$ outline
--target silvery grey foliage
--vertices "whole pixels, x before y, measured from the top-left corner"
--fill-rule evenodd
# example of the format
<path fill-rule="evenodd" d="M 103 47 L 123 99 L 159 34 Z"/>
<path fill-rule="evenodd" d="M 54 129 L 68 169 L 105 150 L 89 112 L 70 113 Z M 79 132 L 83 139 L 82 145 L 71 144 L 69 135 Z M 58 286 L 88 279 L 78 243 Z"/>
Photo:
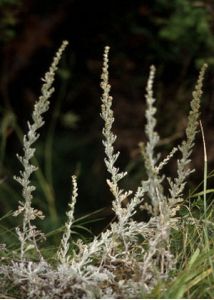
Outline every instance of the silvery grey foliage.
<path fill-rule="evenodd" d="M 26 135 L 24 135 L 23 142 L 23 156 L 17 155 L 18 158 L 23 166 L 23 171 L 20 171 L 20 175 L 14 177 L 17 182 L 19 182 L 22 187 L 22 192 L 23 200 L 19 202 L 19 206 L 17 210 L 14 214 L 16 216 L 23 213 L 23 221 L 22 228 L 17 227 L 17 232 L 20 243 L 21 250 L 20 253 L 21 260 L 23 260 L 26 252 L 27 251 L 32 248 L 35 248 L 40 256 L 41 256 L 36 240 L 39 236 L 44 238 L 44 235 L 31 222 L 37 218 L 44 218 L 43 213 L 39 210 L 34 209 L 31 204 L 32 204 L 32 193 L 35 189 L 35 186 L 32 185 L 30 178 L 33 172 L 37 171 L 37 167 L 30 162 L 34 155 L 36 149 L 32 147 L 33 145 L 39 137 L 38 131 L 44 124 L 43 115 L 49 108 L 49 100 L 51 96 L 54 91 L 53 85 L 56 71 L 63 52 L 68 43 L 67 41 L 64 41 L 55 56 L 49 70 L 42 79 L 43 83 L 41 90 L 41 95 L 35 104 L 32 116 L 33 123 L 28 122 L 28 131 Z"/>
<path fill-rule="evenodd" d="M 169 178 L 168 179 L 170 186 L 169 190 L 170 194 L 169 203 L 173 207 L 179 204 L 179 202 L 182 202 L 182 195 L 186 182 L 187 177 L 194 171 L 189 168 L 188 165 L 191 161 L 190 157 L 195 143 L 195 137 L 197 132 L 197 128 L 199 123 L 200 109 L 200 100 L 202 95 L 202 91 L 204 76 L 208 65 L 204 64 L 201 70 L 196 84 L 195 89 L 192 94 L 193 98 L 191 102 L 191 109 L 189 113 L 187 126 L 186 131 L 186 138 L 181 144 L 178 148 L 181 154 L 181 159 L 177 159 L 177 177 L 173 180 Z"/>
<path fill-rule="evenodd" d="M 159 162 L 160 154 L 155 153 L 158 143 L 160 139 L 159 134 L 155 131 L 155 127 L 157 122 L 155 117 L 156 109 L 154 105 L 155 99 L 153 93 L 153 86 L 155 74 L 155 67 L 151 66 L 148 80 L 146 90 L 146 102 L 147 106 L 145 114 L 147 122 L 145 128 L 145 132 L 147 139 L 146 146 L 142 143 L 140 144 L 141 150 L 144 160 L 148 179 L 142 181 L 142 186 L 149 196 L 151 202 L 150 211 L 152 214 L 157 215 L 160 213 L 160 202 L 165 202 L 166 198 L 163 192 L 162 181 L 164 180 L 164 176 L 160 174 L 161 169 L 167 164 L 169 160 L 174 154 L 178 150 L 174 147 L 170 153 L 163 161 Z"/>
<path fill-rule="evenodd" d="M 40 255 L 36 240 L 41 234 L 31 222 L 38 217 L 43 217 L 42 213 L 32 207 L 32 193 L 35 188 L 30 181 L 30 176 L 37 169 L 30 162 L 36 149 L 31 146 L 39 137 L 37 131 L 44 123 L 42 116 L 49 106 L 49 98 L 53 91 L 52 86 L 57 65 L 67 42 L 64 42 L 55 57 L 53 63 L 45 77 L 42 89 L 42 95 L 35 106 L 33 114 L 33 123 L 28 125 L 28 132 L 24 139 L 24 157 L 19 157 L 24 169 L 16 179 L 23 187 L 23 200 L 14 215 L 23 214 L 23 227 L 17 229 L 21 247 L 19 261 L 14 259 L 10 264 L 1 264 L 0 273 L 3 279 L 1 284 L 5 287 L 9 284 L 14 285 L 19 292 L 19 297 L 32 298 L 138 298 L 142 290 L 149 292 L 162 280 L 167 280 L 175 265 L 176 261 L 170 249 L 170 239 L 171 229 L 177 226 L 177 218 L 175 214 L 183 200 L 182 193 L 188 176 L 192 171 L 187 168 L 194 143 L 199 117 L 200 99 L 202 95 L 202 86 L 206 65 L 202 69 L 193 95 L 186 133 L 186 140 L 177 148 L 173 148 L 166 158 L 160 160 L 160 154 L 156 154 L 156 149 L 160 138 L 155 129 L 156 122 L 153 89 L 155 70 L 154 66 L 151 67 L 146 90 L 146 125 L 145 130 L 147 141 L 145 145 L 141 144 L 142 153 L 145 163 L 148 179 L 143 179 L 136 191 L 126 191 L 119 186 L 120 181 L 126 176 L 126 172 L 121 172 L 116 165 L 119 153 L 114 151 L 114 143 L 117 137 L 112 131 L 114 119 L 110 91 L 111 87 L 109 82 L 108 63 L 109 46 L 105 48 L 101 81 L 102 95 L 101 116 L 104 121 L 104 126 L 103 130 L 106 168 L 110 176 L 106 181 L 113 195 L 112 208 L 117 218 L 110 223 L 107 229 L 89 243 L 85 243 L 81 240 L 73 241 L 74 247 L 70 253 L 70 240 L 72 233 L 72 226 L 74 219 L 74 208 L 78 194 L 76 177 L 72 176 L 73 190 L 71 200 L 67 214 L 68 219 L 65 225 L 65 230 L 56 257 L 56 264 L 52 265 L 40 256 L 39 261 L 32 261 L 25 256 L 27 250 L 34 246 Z M 176 179 L 169 179 L 169 192 L 165 195 L 162 183 L 165 177 L 159 173 L 173 156 L 178 149 L 182 158 L 177 160 L 178 172 Z M 152 214 L 148 222 L 137 221 L 133 218 L 140 204 Z M 145 202 L 143 197 L 148 194 L 150 202 Z"/>
<path fill-rule="evenodd" d="M 103 64 L 101 79 L 101 88 L 103 89 L 103 93 L 101 98 L 102 102 L 101 109 L 101 116 L 104 122 L 103 134 L 104 138 L 103 142 L 106 156 L 105 161 L 108 173 L 111 175 L 111 179 L 107 179 L 107 182 L 114 197 L 112 204 L 112 208 L 118 218 L 118 223 L 117 234 L 124 236 L 123 235 L 123 230 L 129 219 L 134 213 L 137 206 L 141 202 L 144 192 L 143 188 L 139 187 L 135 195 L 128 205 L 124 208 L 124 201 L 134 192 L 130 191 L 125 191 L 119 187 L 119 181 L 127 175 L 127 172 L 122 172 L 115 165 L 120 153 L 119 152 L 115 153 L 113 145 L 117 137 L 112 131 L 112 127 L 114 120 L 113 111 L 111 107 L 113 98 L 110 95 L 110 91 L 111 87 L 109 82 L 108 63 L 109 61 L 108 56 L 110 47 L 106 46 L 104 51 Z"/>

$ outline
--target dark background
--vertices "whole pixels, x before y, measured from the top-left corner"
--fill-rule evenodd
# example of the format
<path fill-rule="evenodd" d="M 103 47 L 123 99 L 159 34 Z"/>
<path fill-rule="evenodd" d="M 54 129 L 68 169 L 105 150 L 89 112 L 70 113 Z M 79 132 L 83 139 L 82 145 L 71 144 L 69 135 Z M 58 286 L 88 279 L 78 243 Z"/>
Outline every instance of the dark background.
<path fill-rule="evenodd" d="M 36 154 L 41 173 L 31 179 L 38 187 L 33 204 L 43 209 L 47 217 L 45 224 L 50 228 L 61 224 L 70 197 L 71 187 L 70 175 L 78 174 L 79 196 L 76 213 L 77 217 L 104 207 L 106 208 L 97 216 L 111 216 L 110 209 L 112 198 L 106 186 L 106 173 L 103 160 L 104 154 L 101 137 L 103 123 L 100 117 L 100 78 L 102 63 L 102 55 L 105 44 L 110 46 L 110 78 L 114 102 L 115 122 L 114 131 L 118 136 L 115 146 L 122 154 L 117 164 L 123 169 L 129 170 L 130 175 L 121 183 L 134 189 L 145 175 L 143 163 L 138 146 L 139 141 L 145 141 L 144 129 L 145 121 L 145 87 L 150 65 L 155 64 L 157 68 L 157 74 L 155 82 L 155 92 L 158 110 L 157 115 L 158 121 L 157 128 L 161 135 L 159 151 L 166 155 L 184 136 L 191 95 L 200 66 L 206 61 L 210 66 L 206 76 L 202 109 L 202 120 L 206 136 L 209 164 L 209 171 L 214 169 L 214 140 L 213 129 L 214 107 L 213 89 L 214 53 L 214 1 L 162 0 L 158 1 L 142 0 L 120 0 L 98 1 L 68 0 L 57 1 L 49 0 L 0 0 L 0 54 L 1 58 L 0 79 L 0 111 L 1 165 L 0 206 L 1 216 L 15 209 L 20 198 L 20 187 L 13 181 L 13 175 L 18 173 L 21 167 L 16 158 L 16 153 L 22 153 L 21 139 L 35 102 L 40 94 L 41 78 L 48 68 L 56 50 L 65 38 L 71 43 L 63 56 L 56 81 L 56 90 L 52 98 L 50 111 L 46 115 L 46 123 L 41 132 Z M 188 188 L 193 188 L 203 180 L 203 149 L 201 135 L 198 135 L 192 163 L 196 171 L 191 177 Z M 167 174 L 173 175 L 176 169 L 173 163 L 165 170 Z"/>

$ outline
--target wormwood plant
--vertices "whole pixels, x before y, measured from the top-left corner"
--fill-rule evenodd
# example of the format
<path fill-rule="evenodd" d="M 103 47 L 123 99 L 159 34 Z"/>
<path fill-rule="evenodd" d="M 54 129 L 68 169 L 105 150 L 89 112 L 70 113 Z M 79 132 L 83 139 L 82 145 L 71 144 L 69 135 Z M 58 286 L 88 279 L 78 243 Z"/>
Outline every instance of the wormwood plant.
<path fill-rule="evenodd" d="M 137 298 L 142 292 L 146 294 L 150 292 L 159 284 L 176 275 L 175 269 L 176 259 L 171 249 L 172 238 L 171 233 L 173 228 L 178 229 L 179 219 L 176 214 L 184 200 L 183 191 L 189 175 L 193 170 L 188 168 L 197 130 L 200 111 L 200 101 L 202 94 L 202 87 L 206 65 L 202 66 L 193 94 L 186 132 L 186 139 L 161 160 L 161 156 L 155 151 L 160 137 L 155 130 L 156 122 L 153 89 L 155 67 L 151 65 L 146 91 L 146 122 L 145 131 L 147 138 L 147 142 L 140 145 L 148 178 L 142 180 L 136 191 L 125 190 L 120 187 L 120 181 L 128 174 L 118 169 L 116 163 L 120 153 L 114 151 L 114 143 L 117 137 L 112 130 L 114 120 L 108 70 L 109 60 L 109 47 L 105 47 L 101 80 L 101 87 L 103 91 L 101 99 L 101 116 L 104 122 L 103 135 L 103 142 L 105 154 L 105 164 L 109 175 L 107 182 L 113 197 L 112 208 L 116 217 L 107 229 L 89 243 L 85 243 L 81 240 L 73 241 L 73 252 L 70 248 L 71 230 L 74 219 L 74 209 L 78 194 L 77 181 L 76 177 L 72 176 L 73 191 L 67 214 L 68 219 L 65 225 L 65 229 L 56 256 L 56 264 L 52 265 L 40 252 L 39 243 L 42 238 L 46 237 L 36 227 L 33 221 L 37 218 L 44 218 L 42 212 L 33 208 L 32 204 L 34 187 L 31 183 L 31 175 L 37 168 L 30 162 L 35 152 L 33 145 L 39 137 L 38 131 L 44 123 L 43 114 L 49 109 L 49 99 L 54 90 L 53 86 L 55 74 L 59 61 L 68 42 L 63 42 L 55 56 L 52 65 L 43 80 L 42 95 L 35 104 L 32 117 L 32 123 L 28 123 L 28 131 L 23 140 L 23 156 L 18 156 L 23 168 L 19 176 L 14 178 L 22 185 L 22 199 L 14 216 L 22 215 L 22 225 L 16 229 L 17 235 L 20 243 L 19 258 L 15 257 L 8 263 L 2 263 L 0 268 L 1 278 L 1 293 L 8 297 L 15 287 L 18 297 L 29 298 Z M 177 177 L 168 179 L 163 173 L 163 168 L 176 152 L 180 152 L 177 161 Z M 133 216 L 140 207 L 147 209 L 151 216 L 148 222 L 134 220 Z M 168 181 L 169 187 L 168 192 L 164 193 L 163 182 Z M 28 255 L 30 250 L 35 250 L 35 259 Z M 129 200 L 125 206 L 124 199 Z"/>

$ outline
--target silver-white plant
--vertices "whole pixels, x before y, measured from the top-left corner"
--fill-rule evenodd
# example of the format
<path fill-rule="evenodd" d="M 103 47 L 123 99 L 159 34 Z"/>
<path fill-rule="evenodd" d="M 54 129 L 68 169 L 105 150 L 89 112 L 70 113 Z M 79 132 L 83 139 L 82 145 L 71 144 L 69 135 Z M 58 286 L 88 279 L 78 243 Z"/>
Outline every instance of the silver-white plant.
<path fill-rule="evenodd" d="M 147 106 L 146 113 L 146 124 L 145 131 L 147 138 L 147 142 L 145 146 L 141 144 L 142 152 L 148 177 L 148 179 L 142 181 L 142 185 L 138 187 L 137 191 L 132 199 L 128 199 L 132 192 L 125 192 L 119 188 L 118 183 L 126 174 L 120 172 L 114 165 L 120 153 L 114 154 L 113 144 L 117 137 L 112 132 L 113 116 L 113 112 L 111 108 L 113 98 L 109 95 L 110 91 L 110 87 L 108 75 L 108 57 L 109 47 L 106 47 L 104 53 L 104 61 L 101 86 L 103 90 L 102 105 L 102 113 L 101 115 L 105 122 L 103 133 L 105 139 L 103 143 L 107 157 L 105 161 L 108 171 L 111 175 L 111 180 L 106 180 L 114 197 L 112 205 L 115 213 L 118 219 L 118 223 L 112 224 L 111 227 L 112 232 L 117 232 L 122 238 L 127 254 L 132 241 L 135 241 L 134 236 L 141 235 L 147 240 L 148 249 L 143 256 L 141 274 L 145 289 L 147 286 L 147 282 L 151 282 L 151 276 L 153 282 L 150 287 L 154 285 L 158 278 L 166 278 L 168 273 L 173 267 L 175 261 L 170 251 L 170 238 L 171 228 L 175 226 L 176 221 L 175 214 L 179 207 L 179 203 L 183 201 L 182 193 L 187 177 L 192 171 L 186 167 L 190 161 L 189 158 L 191 154 L 197 129 L 199 115 L 200 101 L 202 94 L 202 86 L 206 65 L 202 67 L 193 95 L 186 133 L 187 139 L 178 148 L 173 148 L 166 158 L 160 161 L 160 155 L 155 153 L 160 138 L 155 129 L 156 121 L 155 115 L 156 109 L 154 105 L 155 101 L 153 94 L 153 86 L 155 71 L 155 66 L 151 67 L 146 90 L 146 102 Z M 178 165 L 178 176 L 175 180 L 167 178 L 170 184 L 170 197 L 164 193 L 164 189 L 162 183 L 165 177 L 159 173 L 162 169 L 174 155 L 179 148 L 182 156 L 181 160 L 177 159 Z M 141 223 L 141 232 L 137 223 L 131 219 L 134 214 L 138 205 L 142 202 L 145 193 L 149 195 L 150 203 L 143 203 L 143 207 L 148 209 L 152 216 L 150 220 L 147 224 Z M 128 200 L 125 206 L 123 204 L 124 199 Z M 128 235 L 128 242 L 125 240 Z"/>
<path fill-rule="evenodd" d="M 119 187 L 119 181 L 124 178 L 127 174 L 126 172 L 122 172 L 115 165 L 120 153 L 118 152 L 115 153 L 113 144 L 116 140 L 116 135 L 112 131 L 112 127 L 114 120 L 113 112 L 112 107 L 112 97 L 110 94 L 111 86 L 109 82 L 109 77 L 108 66 L 109 60 L 108 56 L 110 47 L 106 46 L 104 52 L 103 61 L 103 65 L 101 79 L 101 86 L 103 93 L 101 98 L 102 102 L 101 109 L 101 116 L 104 121 L 104 125 L 103 132 L 104 139 L 103 141 L 106 157 L 104 160 L 108 171 L 111 176 L 111 179 L 108 179 L 107 182 L 114 197 L 112 204 L 112 208 L 116 215 L 118 219 L 118 223 L 117 234 L 123 235 L 125 226 L 130 217 L 133 215 L 136 207 L 142 200 L 144 190 L 140 187 L 133 198 L 125 208 L 124 203 L 129 197 L 133 192 L 129 190 L 130 191 L 125 191 Z"/>
<path fill-rule="evenodd" d="M 49 99 L 53 91 L 52 85 L 60 58 L 67 44 L 65 41 L 58 51 L 51 66 L 44 79 L 42 94 L 34 108 L 32 124 L 28 123 L 28 132 L 24 137 L 24 156 L 19 157 L 24 169 L 16 179 L 22 186 L 23 199 L 15 215 L 23 214 L 23 225 L 17 231 L 21 247 L 20 254 L 21 262 L 12 261 L 9 265 L 0 266 L 0 274 L 5 279 L 4 284 L 8 281 L 20 289 L 20 296 L 26 298 L 137 298 L 143 290 L 148 293 L 159 281 L 168 279 L 175 265 L 176 261 L 170 249 L 170 237 L 172 228 L 176 228 L 178 219 L 176 215 L 182 201 L 184 201 L 183 192 L 187 177 L 192 171 L 188 167 L 198 124 L 202 86 L 206 65 L 202 67 L 193 95 L 186 133 L 186 139 L 179 147 L 175 148 L 163 159 L 155 152 L 160 138 L 155 128 L 156 124 L 155 112 L 156 113 L 153 85 L 155 72 L 155 67 L 151 66 L 146 91 L 146 120 L 145 133 L 148 141 L 141 148 L 147 174 L 147 178 L 141 182 L 135 193 L 131 191 L 126 191 L 119 186 L 121 180 L 126 176 L 126 172 L 121 172 L 116 165 L 119 153 L 114 150 L 114 144 L 116 137 L 112 130 L 114 120 L 108 70 L 109 58 L 108 60 L 109 47 L 105 47 L 101 80 L 102 95 L 101 116 L 104 121 L 103 140 L 106 158 L 105 162 L 110 178 L 106 179 L 113 196 L 112 207 L 116 217 L 105 231 L 88 243 L 79 240 L 73 243 L 75 246 L 71 255 L 70 250 L 70 241 L 74 216 L 74 210 L 78 193 L 76 177 L 72 176 L 73 191 L 67 214 L 68 218 L 57 255 L 57 263 L 54 267 L 43 259 L 33 263 L 25 254 L 33 246 L 42 258 L 37 244 L 37 238 L 43 234 L 31 223 L 38 217 L 43 218 L 43 213 L 32 207 L 32 193 L 35 188 L 30 181 L 30 177 L 37 168 L 30 162 L 36 150 L 32 146 L 39 137 L 38 130 L 44 123 L 43 114 L 49 108 Z M 173 156 L 178 151 L 182 157 L 177 160 L 178 173 L 176 178 L 167 178 L 169 183 L 169 193 L 164 193 L 163 182 L 166 178 L 161 173 L 164 167 Z M 134 220 L 134 216 L 140 204 L 152 214 L 148 222 Z M 146 194 L 149 202 L 143 201 Z"/>
<path fill-rule="evenodd" d="M 168 179 L 170 187 L 169 192 L 170 192 L 169 203 L 171 207 L 179 207 L 179 203 L 183 201 L 183 191 L 186 184 L 186 178 L 195 170 L 191 170 L 187 165 L 191 162 L 190 157 L 192 153 L 195 142 L 195 138 L 199 122 L 200 110 L 200 102 L 202 94 L 203 80 L 204 80 L 205 72 L 207 68 L 207 64 L 204 64 L 200 71 L 198 79 L 194 90 L 192 94 L 193 98 L 191 102 L 191 109 L 188 118 L 188 122 L 186 130 L 186 140 L 184 140 L 178 148 L 181 154 L 181 159 L 177 159 L 177 176 L 174 180 Z"/>
<path fill-rule="evenodd" d="M 177 150 L 175 147 L 170 153 L 163 161 L 159 162 L 160 154 L 155 153 L 158 143 L 160 139 L 159 135 L 155 129 L 156 124 L 157 122 L 155 117 L 156 109 L 154 105 L 155 101 L 153 90 L 153 86 L 155 74 L 155 67 L 151 66 L 148 80 L 146 90 L 146 102 L 147 106 L 145 114 L 147 122 L 145 128 L 145 133 L 147 138 L 147 142 L 145 146 L 142 142 L 140 145 L 142 154 L 144 159 L 145 165 L 146 170 L 148 178 L 146 181 L 142 181 L 142 186 L 148 194 L 151 201 L 150 212 L 155 215 L 158 215 L 160 212 L 159 206 L 161 201 L 166 201 L 163 191 L 162 182 L 165 176 L 160 176 L 160 172 L 164 165 L 166 165 L 171 157 L 172 157 Z"/>
<path fill-rule="evenodd" d="M 114 150 L 113 145 L 117 137 L 112 131 L 112 127 L 114 120 L 113 112 L 112 108 L 112 96 L 110 96 L 110 91 L 111 87 L 109 83 L 109 79 L 108 64 L 109 61 L 108 56 L 110 47 L 106 46 L 104 51 L 103 60 L 103 65 L 101 79 L 101 88 L 103 89 L 103 93 L 101 98 L 102 102 L 101 109 L 101 117 L 103 118 L 104 122 L 103 134 L 105 139 L 103 142 L 105 149 L 106 158 L 104 159 L 107 169 L 111 176 L 111 181 L 108 182 L 114 186 L 114 188 L 112 191 L 114 195 L 115 199 L 114 205 L 113 209 L 117 211 L 117 207 L 120 207 L 123 200 L 132 192 L 128 192 L 124 194 L 122 190 L 118 187 L 118 183 L 121 179 L 125 177 L 127 173 L 125 172 L 120 172 L 119 168 L 115 167 L 115 163 L 119 156 L 119 152 L 115 153 Z"/>
<path fill-rule="evenodd" d="M 20 241 L 20 247 L 21 249 L 20 254 L 21 260 L 23 260 L 26 252 L 30 249 L 35 248 L 39 255 L 41 256 L 36 240 L 39 236 L 44 238 L 44 235 L 31 222 L 37 218 L 44 218 L 43 213 L 39 210 L 32 208 L 32 193 L 35 189 L 31 182 L 31 174 L 38 169 L 31 162 L 35 152 L 33 145 L 39 137 L 38 131 L 44 124 L 43 114 L 49 109 L 49 100 L 54 91 L 53 85 L 57 68 L 63 52 L 68 43 L 67 41 L 64 41 L 61 46 L 57 52 L 49 69 L 42 80 L 44 82 L 41 89 L 41 95 L 35 104 L 32 116 L 33 123 L 28 122 L 28 131 L 26 135 L 24 135 L 23 142 L 23 156 L 17 155 L 18 158 L 23 166 L 23 171 L 20 171 L 20 175 L 14 177 L 17 182 L 19 182 L 22 187 L 22 192 L 23 200 L 19 202 L 19 206 L 17 210 L 14 214 L 14 216 L 23 215 L 23 219 L 22 228 L 18 227 L 17 230 L 18 237 Z"/>

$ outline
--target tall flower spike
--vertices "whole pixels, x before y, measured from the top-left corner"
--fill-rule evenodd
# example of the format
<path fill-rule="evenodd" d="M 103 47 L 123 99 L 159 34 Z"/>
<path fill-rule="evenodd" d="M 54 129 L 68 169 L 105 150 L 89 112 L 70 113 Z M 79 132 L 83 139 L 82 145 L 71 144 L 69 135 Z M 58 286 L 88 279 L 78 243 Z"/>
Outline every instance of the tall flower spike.
<path fill-rule="evenodd" d="M 103 65 L 101 79 L 101 88 L 103 89 L 101 111 L 101 116 L 105 122 L 103 130 L 103 134 L 105 139 L 103 142 L 105 148 L 105 152 L 106 156 L 105 163 L 108 171 L 111 175 L 112 180 L 113 184 L 117 184 L 117 182 L 121 180 L 127 173 L 119 172 L 119 169 L 115 167 L 115 163 L 119 156 L 119 152 L 114 153 L 113 145 L 117 137 L 112 132 L 112 127 L 114 120 L 113 111 L 111 107 L 112 105 L 112 98 L 110 95 L 110 91 L 111 87 L 109 83 L 108 62 L 109 62 L 108 57 L 110 47 L 106 46 L 104 52 L 103 61 Z"/>
<path fill-rule="evenodd" d="M 169 179 L 170 188 L 169 193 L 170 191 L 170 196 L 169 203 L 173 206 L 180 202 L 182 199 L 182 195 L 185 185 L 187 176 L 194 171 L 187 167 L 190 161 L 190 156 L 192 152 L 194 144 L 195 137 L 197 132 L 197 128 L 199 123 L 200 109 L 200 102 L 201 100 L 203 83 L 205 72 L 207 68 L 207 64 L 204 64 L 201 69 L 199 75 L 195 88 L 192 95 L 193 97 L 191 103 L 191 109 L 188 118 L 188 122 L 186 130 L 186 140 L 182 142 L 182 144 L 178 147 L 181 153 L 182 158 L 177 161 L 177 176 L 173 181 Z"/>
<path fill-rule="evenodd" d="M 103 66 L 101 78 L 101 87 L 103 90 L 101 110 L 101 116 L 103 119 L 105 123 L 105 125 L 103 129 L 103 134 L 105 139 L 103 142 L 105 149 L 105 153 L 107 157 L 105 160 L 105 163 L 108 171 L 111 175 L 112 180 L 113 184 L 117 184 L 117 182 L 123 178 L 126 174 L 125 172 L 119 172 L 119 169 L 114 166 L 117 159 L 120 153 L 119 152 L 115 153 L 114 154 L 114 150 L 113 145 L 117 137 L 112 132 L 112 127 L 114 120 L 113 112 L 111 107 L 112 105 L 112 98 L 110 95 L 110 91 L 111 87 L 109 83 L 108 66 L 108 56 L 110 47 L 109 49 L 108 45 L 105 49 L 103 57 Z"/>
<path fill-rule="evenodd" d="M 38 100 L 35 104 L 32 116 L 33 121 L 32 123 L 28 122 L 28 131 L 26 135 L 24 135 L 23 142 L 23 148 L 24 152 L 23 156 L 16 155 L 23 166 L 23 171 L 20 171 L 20 176 L 14 177 L 15 180 L 21 184 L 22 188 L 22 192 L 23 200 L 19 202 L 20 204 L 17 211 L 13 214 L 16 216 L 22 213 L 23 215 L 23 220 L 22 229 L 17 228 L 17 232 L 21 245 L 20 256 L 23 261 L 25 253 L 29 248 L 35 247 L 40 256 L 40 252 L 37 245 L 36 238 L 41 235 L 41 232 L 37 230 L 35 226 L 31 222 L 38 217 L 42 218 L 43 216 L 41 212 L 32 208 L 31 203 L 33 198 L 32 193 L 35 189 L 35 186 L 31 185 L 30 178 L 33 172 L 38 169 L 30 162 L 34 155 L 35 150 L 32 146 L 36 141 L 39 137 L 38 131 L 44 124 L 43 115 L 49 108 L 49 99 L 54 91 L 53 85 L 57 68 L 63 52 L 68 44 L 65 40 L 57 52 L 49 69 L 42 80 L 44 82 L 41 89 L 41 95 Z"/>
<path fill-rule="evenodd" d="M 117 137 L 112 132 L 112 127 L 114 120 L 113 112 L 112 107 L 112 98 L 110 95 L 110 91 L 111 87 L 109 83 L 109 79 L 108 66 L 109 61 L 108 56 L 110 47 L 106 46 L 104 52 L 103 61 L 103 65 L 101 79 L 101 88 L 103 89 L 103 93 L 101 99 L 102 103 L 101 108 L 101 116 L 104 121 L 103 135 L 104 137 L 103 143 L 104 145 L 106 157 L 105 162 L 107 169 L 111 176 L 111 180 L 106 180 L 114 197 L 112 205 L 114 211 L 118 218 L 121 229 L 124 225 L 124 218 L 123 201 L 133 192 L 129 191 L 126 192 L 119 188 L 118 183 L 122 178 L 126 176 L 127 172 L 120 172 L 118 168 L 115 167 L 115 163 L 119 156 L 120 152 L 114 153 L 114 149 L 113 145 Z"/>
<path fill-rule="evenodd" d="M 159 174 L 159 170 L 156 165 L 158 160 L 158 155 L 155 156 L 155 149 L 160 139 L 158 134 L 155 130 L 156 123 L 155 112 L 156 114 L 156 109 L 154 105 L 155 101 L 153 94 L 153 87 L 155 72 L 155 67 L 151 66 L 148 80 L 146 89 L 146 93 L 145 97 L 147 106 L 145 115 L 147 122 L 145 128 L 145 133 L 147 137 L 147 141 L 146 145 L 141 147 L 142 153 L 145 163 L 145 165 L 148 177 L 148 181 L 143 181 L 142 184 L 146 192 L 147 190 L 152 204 L 153 214 L 157 215 L 159 212 L 160 201 L 164 201 L 163 189 L 161 184 L 162 180 Z"/>
<path fill-rule="evenodd" d="M 148 142 L 146 146 L 147 155 L 149 156 L 150 162 L 153 168 L 156 163 L 157 159 L 156 157 L 155 159 L 154 151 L 160 139 L 158 134 L 155 130 L 155 127 L 157 122 L 155 117 L 156 109 L 154 106 L 155 100 L 153 94 L 153 86 L 156 68 L 155 70 L 155 66 L 152 65 L 150 68 L 150 72 L 147 84 L 146 91 L 146 100 L 147 106 L 146 115 L 147 123 L 145 128 L 145 132 L 147 136 L 148 140 Z"/>
<path fill-rule="evenodd" d="M 106 46 L 104 52 L 104 57 L 101 79 L 101 88 L 103 89 L 103 93 L 101 98 L 102 102 L 101 109 L 101 116 L 104 121 L 103 135 L 105 139 L 104 138 L 103 145 L 104 143 L 106 157 L 105 162 L 107 170 L 111 175 L 111 180 L 113 184 L 117 186 L 117 184 L 126 174 L 126 172 L 119 172 L 119 169 L 115 167 L 115 163 L 117 160 L 120 152 L 114 153 L 113 145 L 117 137 L 112 132 L 112 127 L 114 120 L 113 111 L 111 107 L 112 105 L 112 98 L 110 95 L 110 91 L 111 87 L 109 83 L 108 64 L 108 56 L 110 47 Z"/>

